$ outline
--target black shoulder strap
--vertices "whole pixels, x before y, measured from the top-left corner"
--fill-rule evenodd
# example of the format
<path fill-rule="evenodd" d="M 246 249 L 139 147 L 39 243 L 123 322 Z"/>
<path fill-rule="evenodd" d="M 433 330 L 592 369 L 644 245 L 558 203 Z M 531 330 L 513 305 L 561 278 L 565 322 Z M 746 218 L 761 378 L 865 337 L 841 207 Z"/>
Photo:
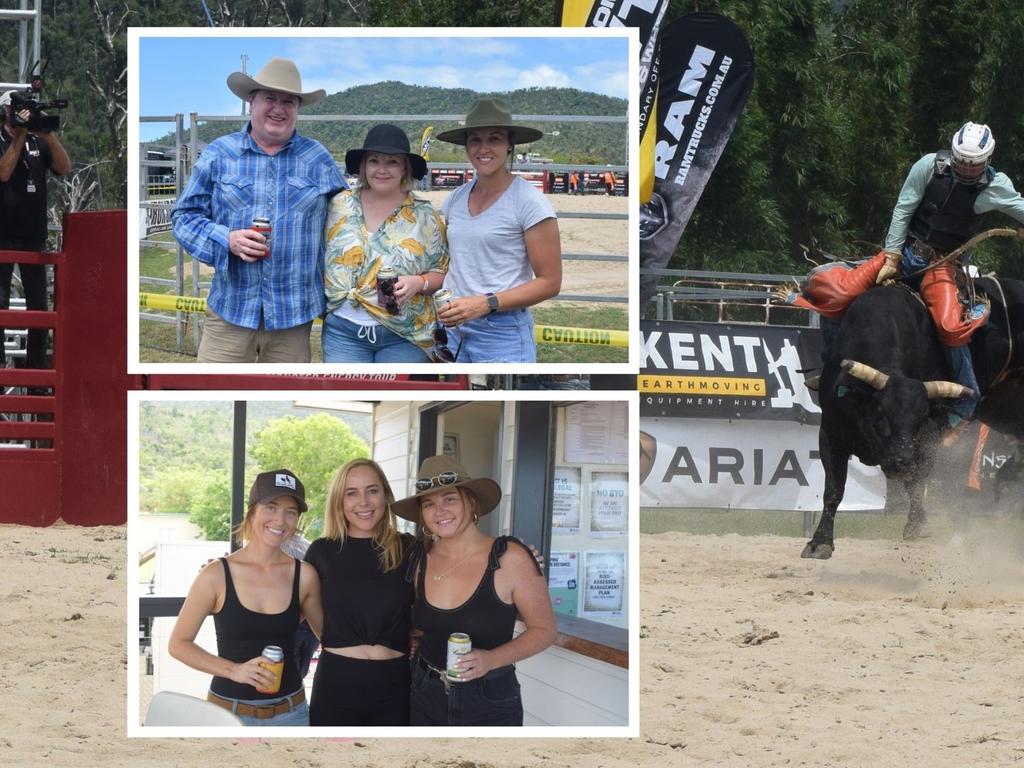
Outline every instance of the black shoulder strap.
<path fill-rule="evenodd" d="M 510 542 L 515 544 L 524 549 L 529 556 L 535 567 L 539 575 L 544 575 L 532 551 L 519 539 L 513 536 L 501 536 L 496 538 L 492 548 L 488 568 L 493 569 L 500 567 L 499 560 L 501 556 L 506 552 Z"/>
<path fill-rule="evenodd" d="M 225 574 L 226 588 L 226 595 L 230 595 L 235 593 L 234 587 L 227 559 L 226 557 L 221 557 L 218 559 L 222 562 Z"/>

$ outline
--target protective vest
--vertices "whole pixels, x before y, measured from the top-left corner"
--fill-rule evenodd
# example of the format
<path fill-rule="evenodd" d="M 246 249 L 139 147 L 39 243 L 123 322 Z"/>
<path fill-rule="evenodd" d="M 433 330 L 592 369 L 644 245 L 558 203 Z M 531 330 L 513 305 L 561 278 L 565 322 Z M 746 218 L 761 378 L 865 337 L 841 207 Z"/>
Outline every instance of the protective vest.
<path fill-rule="evenodd" d="M 925 189 L 923 198 L 912 218 L 909 228 L 910 235 L 939 251 L 948 252 L 956 249 L 973 236 L 979 216 L 974 212 L 974 204 L 977 197 L 988 185 L 994 174 L 991 168 L 987 168 L 985 173 L 977 183 L 969 185 L 958 182 L 953 176 L 950 150 L 942 150 L 936 154 L 934 171 Z"/>

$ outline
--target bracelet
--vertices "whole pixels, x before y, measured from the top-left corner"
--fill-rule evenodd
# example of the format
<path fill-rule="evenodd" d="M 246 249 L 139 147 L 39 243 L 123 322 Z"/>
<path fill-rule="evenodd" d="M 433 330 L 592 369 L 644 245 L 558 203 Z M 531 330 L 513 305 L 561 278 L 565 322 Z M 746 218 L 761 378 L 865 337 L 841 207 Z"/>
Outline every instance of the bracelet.
<path fill-rule="evenodd" d="M 426 276 L 422 276 L 423 278 L 423 287 L 421 293 L 425 294 L 429 292 L 429 280 Z"/>

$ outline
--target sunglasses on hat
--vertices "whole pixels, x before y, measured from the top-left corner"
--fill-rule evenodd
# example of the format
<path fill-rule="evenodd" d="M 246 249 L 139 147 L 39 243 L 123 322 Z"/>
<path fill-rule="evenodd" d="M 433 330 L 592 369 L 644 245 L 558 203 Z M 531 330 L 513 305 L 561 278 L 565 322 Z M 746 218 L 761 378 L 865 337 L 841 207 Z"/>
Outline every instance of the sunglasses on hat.
<path fill-rule="evenodd" d="M 434 477 L 418 479 L 415 484 L 416 490 L 420 492 L 426 491 L 436 487 L 443 487 L 453 485 L 461 479 L 459 475 L 453 471 L 445 471 Z"/>

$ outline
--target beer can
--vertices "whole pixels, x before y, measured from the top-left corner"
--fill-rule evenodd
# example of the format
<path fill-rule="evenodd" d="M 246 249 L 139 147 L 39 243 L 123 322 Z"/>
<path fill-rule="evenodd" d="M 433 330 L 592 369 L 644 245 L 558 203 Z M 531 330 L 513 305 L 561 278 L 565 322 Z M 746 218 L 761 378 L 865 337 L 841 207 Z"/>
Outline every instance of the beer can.
<path fill-rule="evenodd" d="M 398 274 L 394 268 L 387 266 L 382 266 L 378 271 L 376 280 L 378 301 L 378 305 L 387 311 L 390 315 L 398 315 L 401 311 L 394 296 L 394 288 L 397 282 Z"/>
<path fill-rule="evenodd" d="M 281 647 L 271 645 L 265 647 L 261 654 L 272 662 L 270 665 L 263 664 L 264 667 L 272 671 L 275 675 L 276 679 L 274 684 L 267 688 L 257 688 L 260 692 L 269 693 L 275 693 L 279 692 L 283 673 L 283 666 L 284 654 Z"/>
<path fill-rule="evenodd" d="M 456 665 L 460 657 L 468 653 L 472 650 L 472 645 L 470 635 L 463 633 L 451 633 L 448 639 L 447 650 L 446 673 L 448 680 L 456 682 L 460 681 L 459 673 Z"/>
<path fill-rule="evenodd" d="M 439 313 L 453 301 L 454 297 L 449 289 L 441 288 L 433 296 L 435 311 Z"/>
<path fill-rule="evenodd" d="M 270 245 L 272 230 L 272 226 L 269 218 L 263 217 L 254 217 L 250 229 L 264 235 L 266 239 L 266 250 L 263 259 L 270 255 Z"/>

